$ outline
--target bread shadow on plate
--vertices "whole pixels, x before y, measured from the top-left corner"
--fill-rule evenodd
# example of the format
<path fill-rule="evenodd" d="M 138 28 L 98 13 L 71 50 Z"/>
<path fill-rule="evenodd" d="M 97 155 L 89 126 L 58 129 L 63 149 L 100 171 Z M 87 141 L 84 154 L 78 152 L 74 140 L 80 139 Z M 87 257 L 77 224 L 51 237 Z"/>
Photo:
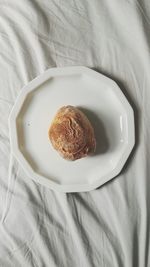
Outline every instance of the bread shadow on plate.
<path fill-rule="evenodd" d="M 96 150 L 94 154 L 94 156 L 95 156 L 106 153 L 108 151 L 109 147 L 109 143 L 105 128 L 103 123 L 101 119 L 91 110 L 81 106 L 77 106 L 77 108 L 83 112 L 87 117 L 92 125 L 93 126 L 96 140 Z"/>

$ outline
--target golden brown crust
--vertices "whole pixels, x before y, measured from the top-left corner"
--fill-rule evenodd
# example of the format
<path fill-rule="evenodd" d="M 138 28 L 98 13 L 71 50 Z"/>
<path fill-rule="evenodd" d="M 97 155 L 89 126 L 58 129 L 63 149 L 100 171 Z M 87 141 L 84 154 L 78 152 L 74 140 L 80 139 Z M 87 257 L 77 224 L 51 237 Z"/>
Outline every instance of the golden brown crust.
<path fill-rule="evenodd" d="M 53 146 L 60 154 L 60 155 L 66 159 L 71 160 L 75 160 L 86 156 L 91 153 L 95 151 L 96 144 L 96 140 L 95 140 L 93 127 L 85 115 L 80 110 L 75 107 L 71 106 L 65 106 L 61 108 L 60 108 L 57 113 L 49 129 L 49 137 Z"/>

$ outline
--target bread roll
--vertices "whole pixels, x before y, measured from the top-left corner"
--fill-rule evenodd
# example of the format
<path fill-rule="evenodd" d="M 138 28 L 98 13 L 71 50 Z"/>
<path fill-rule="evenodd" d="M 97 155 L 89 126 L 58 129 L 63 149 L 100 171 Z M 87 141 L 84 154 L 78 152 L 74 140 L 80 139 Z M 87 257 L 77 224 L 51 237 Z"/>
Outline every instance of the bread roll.
<path fill-rule="evenodd" d="M 53 120 L 48 132 L 49 136 L 49 138 L 53 146 L 59 153 L 63 158 L 70 160 L 76 160 L 85 157 L 89 154 L 94 152 L 96 147 L 96 142 L 94 134 L 94 131 L 92 126 L 88 119 L 78 108 L 68 105 L 69 106 L 64 106 L 59 109 Z"/>

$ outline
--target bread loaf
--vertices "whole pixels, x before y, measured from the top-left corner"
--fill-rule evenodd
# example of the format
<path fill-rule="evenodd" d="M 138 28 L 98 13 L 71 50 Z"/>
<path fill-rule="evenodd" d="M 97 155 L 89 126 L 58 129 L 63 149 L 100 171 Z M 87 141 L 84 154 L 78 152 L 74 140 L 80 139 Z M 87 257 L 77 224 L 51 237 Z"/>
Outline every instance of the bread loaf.
<path fill-rule="evenodd" d="M 84 113 L 77 108 L 73 106 L 67 105 L 69 106 L 64 106 L 59 109 L 50 126 L 48 134 L 49 134 L 49 138 L 53 146 L 59 153 L 63 158 L 70 160 L 76 160 L 85 157 L 89 154 L 94 152 L 96 147 L 96 142 L 93 128 L 90 122 Z"/>

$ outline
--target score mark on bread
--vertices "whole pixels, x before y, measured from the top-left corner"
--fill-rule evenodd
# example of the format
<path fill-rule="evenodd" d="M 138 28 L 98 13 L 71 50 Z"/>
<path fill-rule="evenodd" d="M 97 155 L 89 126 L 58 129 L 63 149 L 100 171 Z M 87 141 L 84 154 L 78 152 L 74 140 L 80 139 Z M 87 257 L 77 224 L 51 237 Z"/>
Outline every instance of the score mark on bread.
<path fill-rule="evenodd" d="M 94 152 L 96 147 L 96 142 L 93 128 L 90 122 L 84 113 L 77 108 L 73 106 L 67 105 L 69 106 L 64 106 L 59 109 L 54 118 L 48 132 L 49 138 L 53 146 L 59 153 L 63 158 L 70 160 L 76 160 L 85 157 L 90 154 Z"/>

